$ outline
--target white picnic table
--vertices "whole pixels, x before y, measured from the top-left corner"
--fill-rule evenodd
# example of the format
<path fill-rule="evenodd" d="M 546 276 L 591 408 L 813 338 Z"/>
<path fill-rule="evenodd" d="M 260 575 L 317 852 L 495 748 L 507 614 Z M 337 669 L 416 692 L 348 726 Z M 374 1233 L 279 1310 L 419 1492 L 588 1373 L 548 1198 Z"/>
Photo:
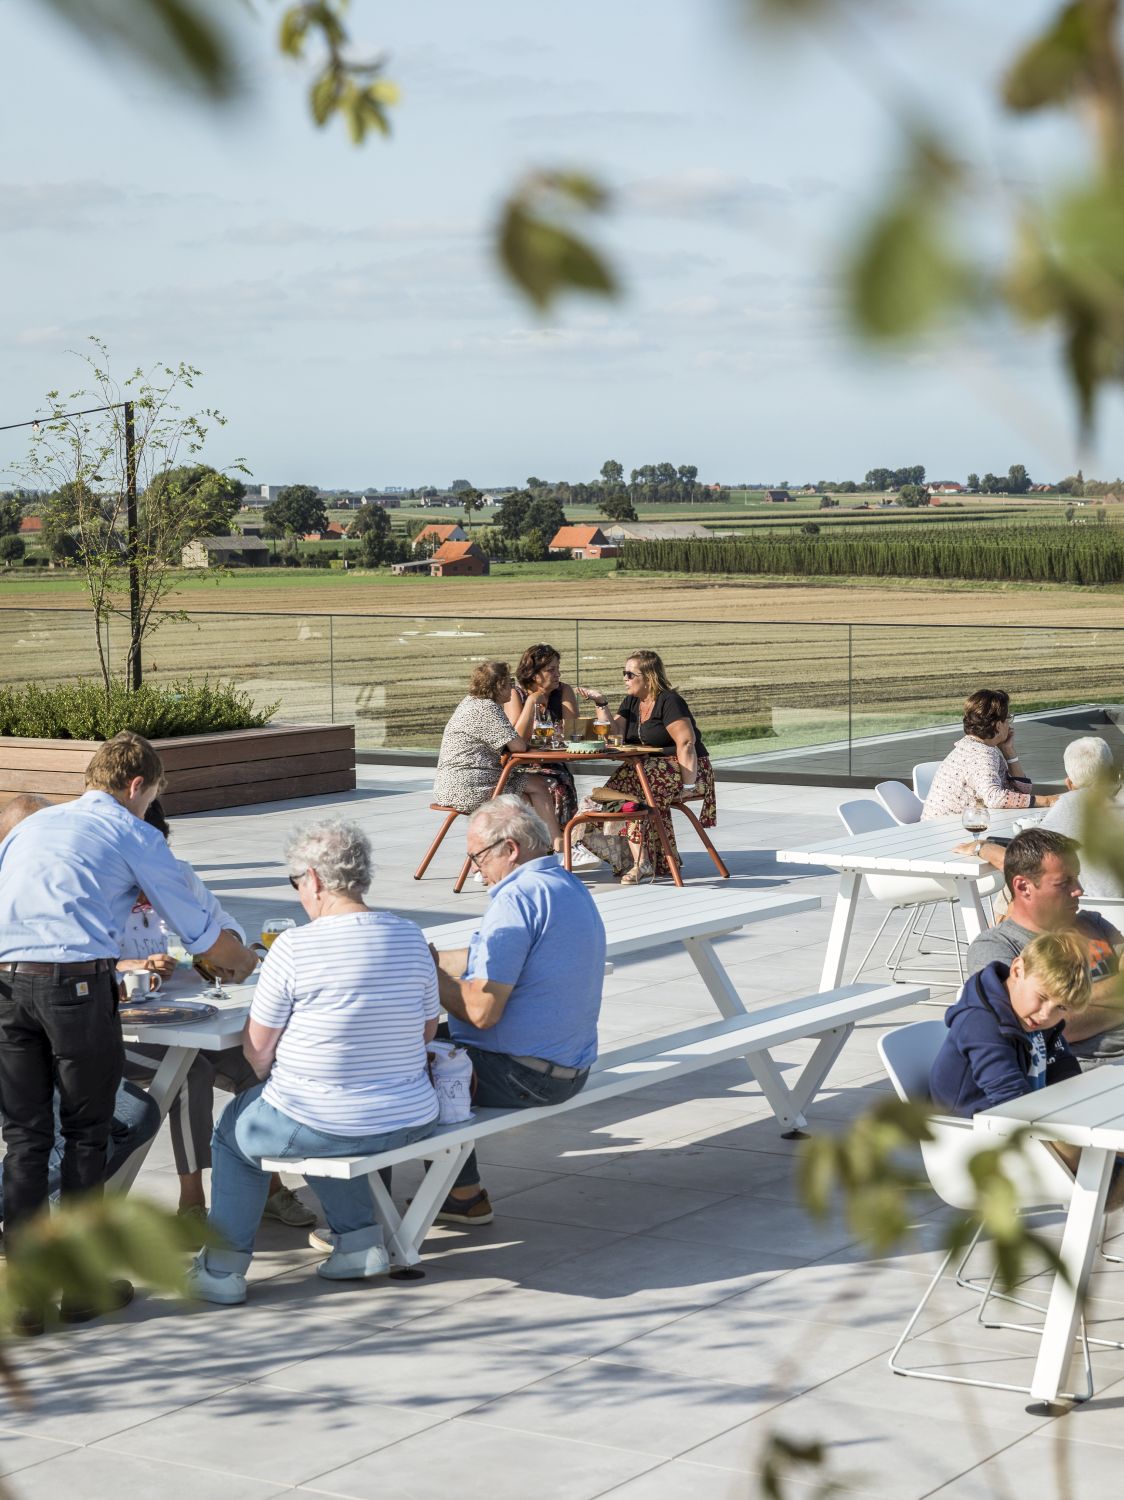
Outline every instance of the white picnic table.
<path fill-rule="evenodd" d="M 981 1134 L 1008 1135 L 1021 1129 L 1037 1140 L 1063 1142 L 1080 1148 L 1081 1153 L 1060 1250 L 1060 1260 L 1065 1274 L 1055 1274 L 1030 1391 L 1035 1399 L 1054 1404 L 1067 1386 L 1088 1280 L 1097 1250 L 1106 1197 L 1117 1153 L 1124 1151 L 1124 1065 L 1107 1064 L 975 1115 L 973 1125 Z"/>
<path fill-rule="evenodd" d="M 794 891 L 753 891 L 735 887 L 696 886 L 679 888 L 656 885 L 623 889 L 618 888 L 593 896 L 605 924 L 607 960 L 648 952 L 663 944 L 683 943 L 720 1015 L 726 1020 L 748 1014 L 737 989 L 714 947 L 714 939 L 763 920 L 819 908 L 819 897 Z M 816 1093 L 853 1028 L 842 1024 L 817 1041 L 817 1047 L 792 1086 L 786 1083 L 776 1062 L 765 1050 L 746 1057 L 747 1065 L 786 1132 L 799 1131 L 806 1123 L 802 1110 Z M 468 947 L 480 917 L 425 928 L 425 936 L 440 952 Z"/>
<path fill-rule="evenodd" d="M 839 870 L 840 878 L 831 928 L 821 975 L 821 988 L 826 991 L 841 985 L 863 875 L 937 876 L 954 881 L 965 933 L 969 944 L 988 924 L 977 883 L 993 871 L 985 860 L 954 853 L 955 846 L 970 838 L 958 816 L 889 827 L 855 835 L 845 833 L 833 838 L 776 852 L 780 863 L 827 866 Z M 1026 809 L 993 809 L 986 837 L 1013 835 L 1015 819 L 1027 817 Z"/>
<path fill-rule="evenodd" d="M 713 939 L 757 921 L 819 908 L 820 898 L 814 894 L 703 887 L 614 889 L 595 898 L 606 926 L 608 958 L 649 950 L 659 943 L 681 941 L 691 956 L 722 1017 L 744 1015 L 744 1007 L 734 985 L 713 948 Z M 156 1005 L 165 1000 L 202 1000 L 219 1008 L 213 1019 L 169 1025 L 123 1025 L 124 1041 L 167 1047 L 148 1090 L 164 1119 L 199 1050 L 220 1050 L 240 1043 L 257 975 L 240 984 L 226 984 L 226 998 L 217 1001 L 204 994 L 205 984 L 193 971 L 180 971 L 151 998 Z M 846 1038 L 842 1037 L 829 1057 L 827 1047 L 803 1080 L 805 1088 L 789 1089 L 770 1058 L 763 1056 L 757 1064 L 759 1081 L 774 1109 L 795 1127 L 803 1124 L 802 1105 L 811 1097 Z M 445 949 L 467 947 L 479 921 L 478 917 L 425 928 L 426 939 Z M 128 1191 L 140 1170 L 152 1142 L 134 1152 L 111 1180 L 114 1190 Z"/>
<path fill-rule="evenodd" d="M 218 1001 L 206 994 L 207 984 L 193 971 L 178 971 L 150 998 L 154 1006 L 184 1000 L 199 1001 L 217 1007 L 218 1014 L 210 1019 L 172 1024 L 146 1025 L 123 1022 L 122 1031 L 125 1042 L 162 1046 L 167 1049 L 148 1088 L 149 1095 L 157 1104 L 163 1121 L 199 1050 L 220 1050 L 240 1043 L 256 980 L 256 973 L 241 984 L 225 983 L 226 996 Z M 129 1191 L 152 1145 L 151 1139 L 131 1155 L 108 1183 L 115 1191 Z"/>

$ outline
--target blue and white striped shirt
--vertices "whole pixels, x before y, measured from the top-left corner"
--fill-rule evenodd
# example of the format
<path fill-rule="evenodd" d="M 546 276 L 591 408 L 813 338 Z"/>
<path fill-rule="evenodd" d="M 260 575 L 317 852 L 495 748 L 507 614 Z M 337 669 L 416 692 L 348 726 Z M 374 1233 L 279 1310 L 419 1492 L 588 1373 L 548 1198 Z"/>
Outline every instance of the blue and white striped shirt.
<path fill-rule="evenodd" d="M 437 1118 L 437 1101 L 427 1071 L 423 1024 L 439 1015 L 437 976 L 422 930 L 413 923 L 389 913 L 371 911 L 327 916 L 278 935 L 262 964 L 249 1017 L 263 1026 L 283 1029 L 263 1098 L 295 1121 L 330 1134 L 344 1136 L 372 1135 L 425 1124 Z"/>
<path fill-rule="evenodd" d="M 158 914 L 194 954 L 207 951 L 220 936 L 221 924 L 201 900 L 161 834 L 104 791 L 90 790 L 75 801 L 46 808 L 19 822 L 0 846 L 0 961 L 70 962 L 120 956 L 125 928 L 139 888 L 144 892 Z"/>

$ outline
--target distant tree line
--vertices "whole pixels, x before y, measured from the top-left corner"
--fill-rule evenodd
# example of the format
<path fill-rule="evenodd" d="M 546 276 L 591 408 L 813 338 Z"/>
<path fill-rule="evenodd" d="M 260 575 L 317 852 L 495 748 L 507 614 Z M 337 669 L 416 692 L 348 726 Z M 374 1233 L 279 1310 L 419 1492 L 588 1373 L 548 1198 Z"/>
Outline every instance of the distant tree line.
<path fill-rule="evenodd" d="M 1124 535 L 1103 524 L 1082 530 L 1071 526 L 1001 527 L 910 528 L 905 536 L 807 535 L 769 536 L 753 539 L 625 542 L 618 560 L 618 570 L 713 574 L 762 574 L 788 576 L 859 576 L 1014 580 L 1092 585 L 1124 582 Z"/>

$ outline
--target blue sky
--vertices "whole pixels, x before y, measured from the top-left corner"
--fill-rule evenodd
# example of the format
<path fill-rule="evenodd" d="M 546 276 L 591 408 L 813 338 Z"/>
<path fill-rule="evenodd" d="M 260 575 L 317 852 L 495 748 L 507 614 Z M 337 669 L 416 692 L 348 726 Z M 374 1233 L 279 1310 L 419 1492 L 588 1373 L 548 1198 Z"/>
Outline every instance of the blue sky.
<path fill-rule="evenodd" d="M 0 176 L 0 251 L 5 269 L 0 424 L 34 414 L 45 390 L 73 388 L 76 349 L 91 332 L 106 338 L 117 370 L 184 359 L 205 371 L 196 395 L 229 417 L 207 456 L 218 465 L 243 457 L 258 480 L 338 486 L 593 477 L 603 461 L 698 463 L 701 478 L 729 481 L 860 477 L 872 465 L 923 462 L 935 478 L 1026 463 L 1034 477 L 1058 477 L 1083 460 L 1087 473 L 1117 475 L 1124 431 L 1115 396 L 1105 402 L 1096 449 L 1077 455 L 1074 416 L 1051 337 L 995 326 L 948 329 L 919 349 L 878 355 L 855 346 L 840 316 L 832 266 L 893 168 L 899 141 L 887 101 L 899 90 L 933 113 L 964 152 L 1017 187 L 1040 187 L 1076 155 L 1076 138 L 1062 121 L 1010 124 L 993 105 L 994 78 L 1048 3 L 984 8 L 969 0 L 855 2 L 861 30 L 780 42 L 740 25 L 738 0 L 580 0 L 533 6 L 522 0 L 353 0 L 353 33 L 370 50 L 385 49 L 403 93 L 392 140 L 352 149 L 339 126 L 317 132 L 304 107 L 305 75 L 274 51 L 275 4 L 258 3 L 261 22 L 242 28 L 250 102 L 224 113 L 186 101 L 74 39 L 33 0 L 7 0 L 0 125 L 7 148 Z M 538 165 L 587 167 L 615 192 L 614 214 L 595 229 L 627 289 L 613 304 L 572 299 L 539 318 L 504 285 L 489 255 L 489 232 L 502 196 L 522 171 Z M 968 242 L 995 241 L 987 193 L 952 228 Z M 0 472 L 20 453 L 10 434 L 0 439 Z"/>

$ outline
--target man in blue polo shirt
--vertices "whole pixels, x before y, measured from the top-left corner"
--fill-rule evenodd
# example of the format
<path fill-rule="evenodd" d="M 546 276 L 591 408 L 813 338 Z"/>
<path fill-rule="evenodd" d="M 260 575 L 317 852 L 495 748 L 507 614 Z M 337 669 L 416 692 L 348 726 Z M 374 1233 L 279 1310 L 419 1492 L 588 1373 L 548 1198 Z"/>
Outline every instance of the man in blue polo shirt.
<path fill-rule="evenodd" d="M 558 862 L 547 826 L 520 797 L 505 795 L 485 803 L 469 821 L 466 852 L 491 889 L 489 906 L 468 949 L 436 954 L 440 999 L 449 1016 L 449 1036 L 468 1050 L 476 1072 L 475 1104 L 484 1108 L 536 1107 L 562 1102 L 582 1089 L 597 1053 L 597 1033 L 605 960 L 605 932 L 599 912 L 586 888 Z M 438 1219 L 469 1224 L 491 1223 L 494 1214 L 473 1153 L 464 1165 Z"/>

